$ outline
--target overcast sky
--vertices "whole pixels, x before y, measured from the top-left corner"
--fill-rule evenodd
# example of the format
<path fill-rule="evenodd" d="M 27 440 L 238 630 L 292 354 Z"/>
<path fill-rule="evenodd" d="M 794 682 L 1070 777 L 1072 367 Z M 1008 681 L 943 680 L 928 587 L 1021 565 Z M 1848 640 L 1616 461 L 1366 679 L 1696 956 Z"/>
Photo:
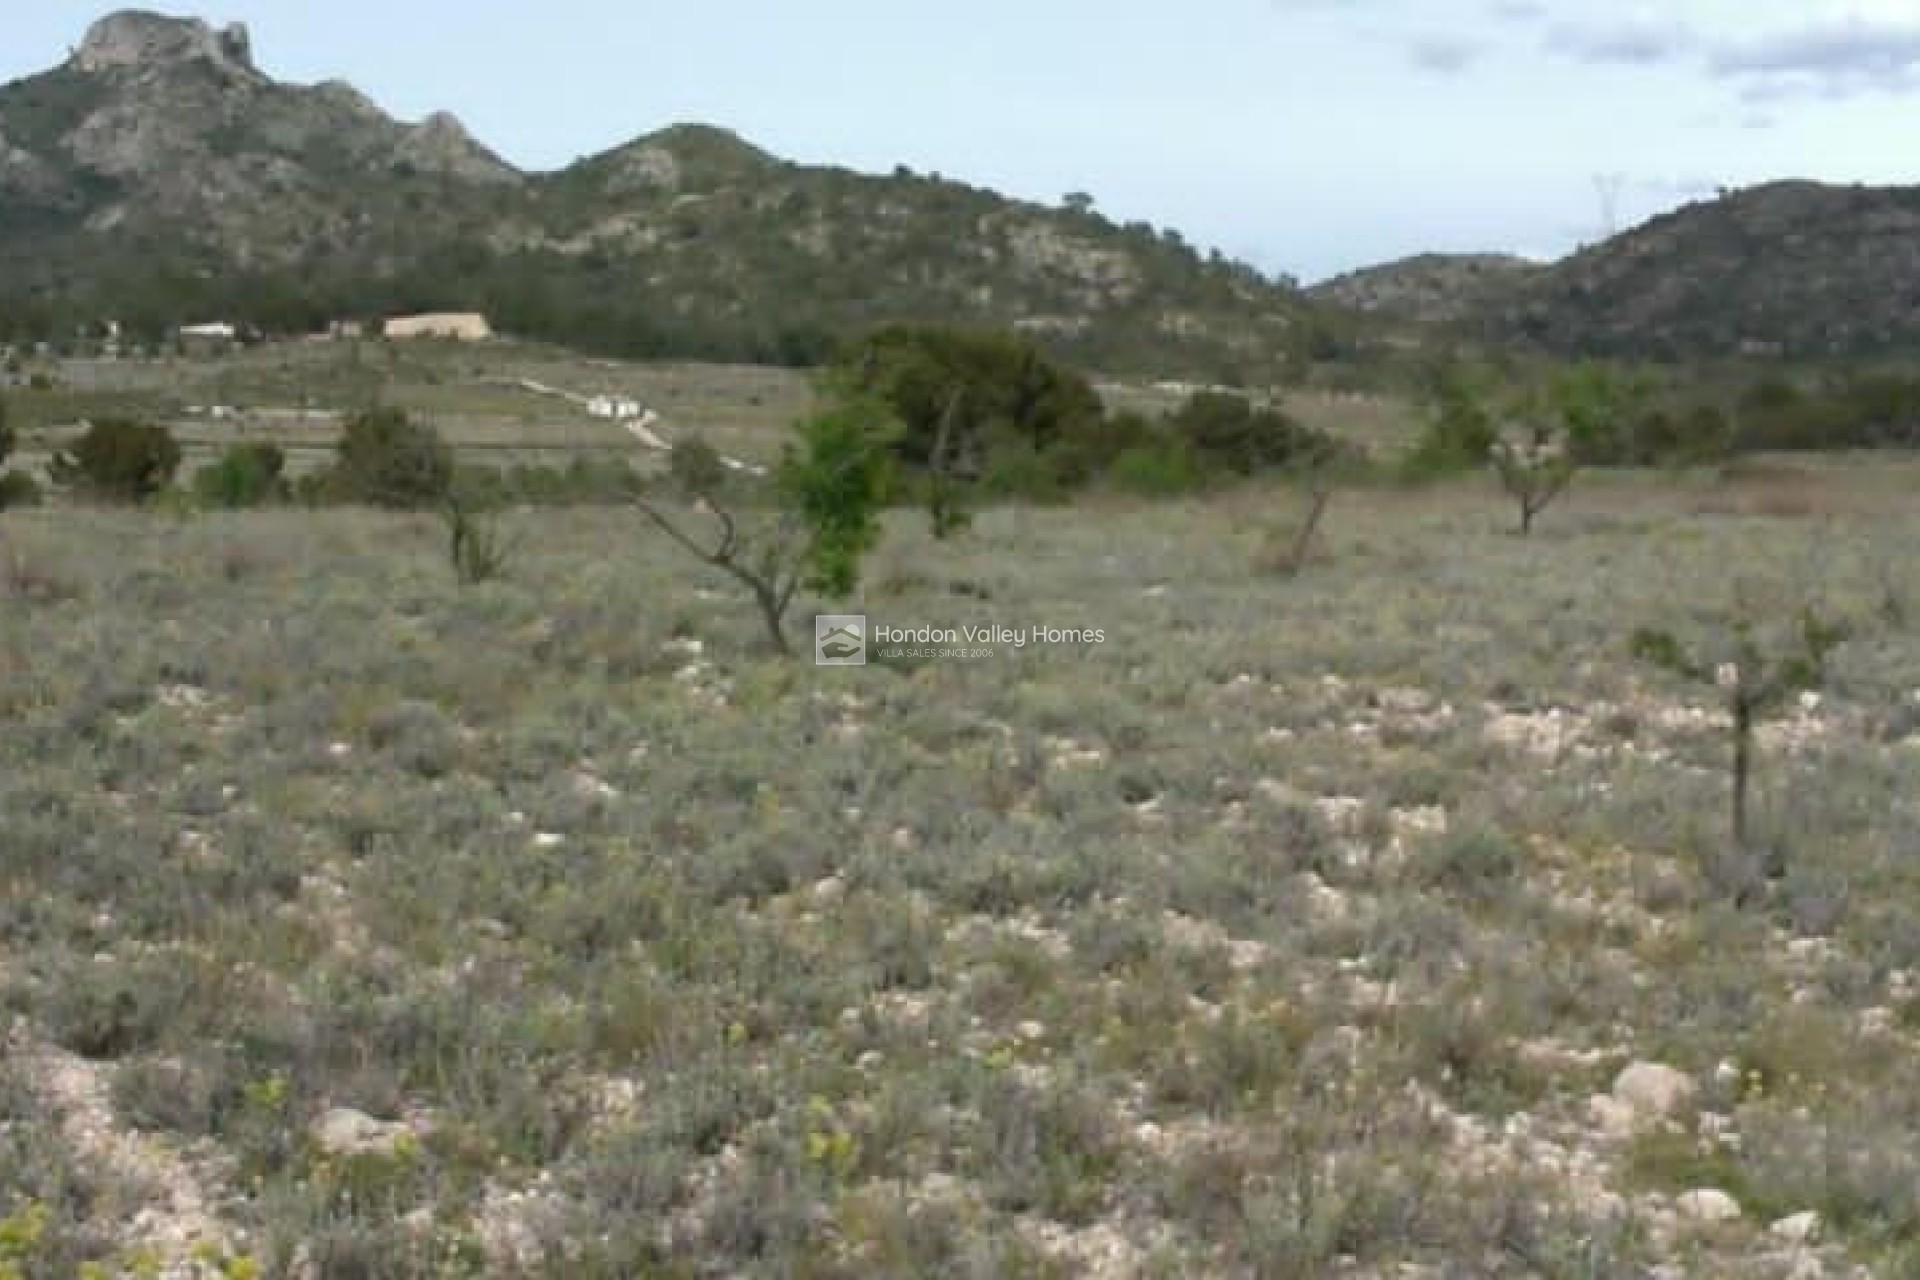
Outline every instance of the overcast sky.
<path fill-rule="evenodd" d="M 285 80 L 349 79 L 403 119 L 446 108 L 515 164 L 548 169 L 678 120 L 721 124 L 788 158 L 884 171 L 902 163 L 1045 201 L 1086 189 L 1110 217 L 1177 226 L 1196 242 L 1305 279 L 1422 250 L 1504 250 L 1546 257 L 1715 189 L 1783 177 L 1905 183 L 1920 178 L 1920 0 L 1683 0 L 1643 5 L 1596 0 L 992 0 L 933 5 L 904 0 L 325 0 L 205 0 L 194 16 L 249 23 L 262 68 Z M 54 65 L 109 6 L 74 0 L 6 0 L 0 79 Z"/>

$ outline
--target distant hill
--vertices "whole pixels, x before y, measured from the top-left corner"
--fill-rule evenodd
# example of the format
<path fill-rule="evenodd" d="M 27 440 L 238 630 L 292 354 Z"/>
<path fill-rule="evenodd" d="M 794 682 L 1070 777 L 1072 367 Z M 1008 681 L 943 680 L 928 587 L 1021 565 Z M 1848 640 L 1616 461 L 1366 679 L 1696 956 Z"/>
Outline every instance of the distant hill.
<path fill-rule="evenodd" d="M 1472 313 L 1473 326 L 1495 341 L 1530 340 L 1556 352 L 1659 359 L 1691 359 L 1737 355 L 1801 359 L 1864 356 L 1911 348 L 1920 338 L 1920 188 L 1833 186 L 1795 180 L 1760 186 L 1683 207 L 1521 280 L 1514 289 L 1485 297 Z"/>
<path fill-rule="evenodd" d="M 1424 254 L 1343 274 L 1308 289 L 1309 296 L 1343 308 L 1393 319 L 1429 324 L 1461 320 L 1497 298 L 1501 298 L 1542 270 L 1541 265 L 1517 256 L 1497 254 Z"/>
<path fill-rule="evenodd" d="M 414 125 L 395 121 L 347 84 L 278 84 L 254 65 L 248 32 L 132 10 L 99 21 L 64 66 L 0 87 L 0 336 L 43 336 L 112 317 L 138 334 L 193 320 L 225 319 L 287 332 L 315 329 L 335 318 L 419 309 L 484 309 L 503 330 L 623 355 L 687 355 L 799 362 L 818 357 L 835 339 L 883 320 L 1019 327 L 1069 358 L 1106 367 L 1220 376 L 1326 340 L 1312 303 L 1247 266 L 1198 254 L 1171 232 L 1114 224 L 1090 209 L 1046 207 L 906 170 L 885 177 L 786 163 L 717 128 L 678 125 L 550 174 L 517 171 L 444 114 Z"/>

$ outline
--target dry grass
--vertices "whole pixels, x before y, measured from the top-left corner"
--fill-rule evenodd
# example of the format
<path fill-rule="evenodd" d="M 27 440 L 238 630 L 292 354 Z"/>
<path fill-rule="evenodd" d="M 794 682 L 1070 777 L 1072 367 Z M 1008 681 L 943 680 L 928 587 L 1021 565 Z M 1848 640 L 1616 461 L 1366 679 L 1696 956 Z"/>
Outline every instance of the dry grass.
<path fill-rule="evenodd" d="M 252 1255 L 268 1275 L 367 1276 L 1561 1276 L 1903 1274 L 1920 1248 L 1920 1115 L 1908 1069 L 1920 1047 L 1920 649 L 1881 605 L 1920 586 L 1907 555 L 1920 524 L 1878 470 L 1823 519 L 1694 514 L 1703 480 L 1591 476 L 1524 541 L 1486 483 L 1337 497 L 1323 559 L 1285 582 L 1249 570 L 1280 494 L 1243 489 L 1212 502 L 989 510 L 967 538 L 936 545 L 903 513 L 852 608 L 893 624 L 1103 627 L 1107 644 L 829 671 L 772 659 L 749 608 L 617 510 L 539 513 L 507 578 L 462 591 L 446 574 L 431 521 L 348 512 L 164 519 L 76 510 L 7 514 L 8 554 L 62 584 L 0 608 L 0 1001 L 37 1052 L 0 1070 L 0 1217 L 48 1204 L 41 1272 L 128 1259 L 180 1217 L 160 1188 L 120 1185 L 88 1150 L 179 1152 L 224 1256 Z M 1785 607 L 1807 596 L 1861 624 L 1821 699 L 1768 727 L 1762 823 L 1789 870 L 1752 909 L 1736 910 L 1712 888 L 1726 764 L 1711 692 L 1669 685 L 1627 655 L 1636 626 L 1705 627 L 1737 596 Z M 1592 1100 L 1636 1057 L 1688 1071 L 1699 1095 L 1666 1133 L 1612 1134 Z M 329 1158 L 310 1122 L 348 1106 L 410 1136 L 384 1154 Z M 1681 1219 L 1677 1197 L 1707 1179 L 1744 1200 L 1747 1216 L 1708 1231 Z M 1769 1214 L 1819 1210 L 1824 1240 L 1797 1252 L 1768 1234 Z M 65 1093 L 29 1062 L 85 1073 Z"/>

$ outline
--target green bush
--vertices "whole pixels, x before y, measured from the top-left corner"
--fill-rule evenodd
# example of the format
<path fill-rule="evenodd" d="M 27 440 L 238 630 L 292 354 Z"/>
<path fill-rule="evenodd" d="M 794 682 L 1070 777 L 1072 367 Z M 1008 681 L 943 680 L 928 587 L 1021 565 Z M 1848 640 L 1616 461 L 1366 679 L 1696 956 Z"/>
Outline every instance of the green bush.
<path fill-rule="evenodd" d="M 0 510 L 38 505 L 41 500 L 41 486 L 29 473 L 21 471 L 10 471 L 0 475 Z"/>
<path fill-rule="evenodd" d="M 288 495 L 288 486 L 284 477 L 285 453 L 277 446 L 262 441 L 231 445 L 214 464 L 201 468 L 195 475 L 193 485 L 195 496 L 203 505 L 228 510 L 255 507 L 282 500 Z"/>
<path fill-rule="evenodd" d="M 1113 459 L 1107 470 L 1107 479 L 1116 489 L 1146 497 L 1172 497 L 1192 492 L 1201 485 L 1203 476 L 1191 450 L 1180 441 L 1163 440 L 1152 443 L 1134 445 L 1124 450 Z"/>
<path fill-rule="evenodd" d="M 1484 379 L 1469 370 L 1451 366 L 1436 375 L 1428 391 L 1433 416 L 1406 460 L 1406 470 L 1413 478 L 1424 478 L 1479 468 L 1485 464 L 1500 434 L 1488 405 Z"/>
<path fill-rule="evenodd" d="M 338 500 L 399 509 L 432 506 L 445 497 L 454 473 L 452 453 L 433 426 L 412 421 L 405 412 L 387 407 L 366 411 L 348 420 L 337 448 L 337 458 L 326 488 Z"/>
<path fill-rule="evenodd" d="M 984 475 L 1002 451 L 1038 452 L 1061 464 L 1084 464 L 1105 436 L 1106 412 L 1098 394 L 1084 377 L 1059 365 L 1019 337 L 1003 333 L 897 326 L 876 332 L 844 354 L 833 375 L 855 392 L 877 398 L 902 424 L 893 448 L 902 462 L 917 471 L 932 464 L 949 417 L 946 465 L 957 475 Z M 1069 484 L 1086 476 L 1062 476 Z"/>
<path fill-rule="evenodd" d="M 168 486 L 181 463 L 181 449 L 169 429 L 116 419 L 104 419 L 92 425 L 70 451 L 57 454 L 49 470 L 55 483 L 105 500 L 136 503 L 148 501 Z"/>
<path fill-rule="evenodd" d="M 1206 391 L 1194 394 L 1168 418 L 1168 426 L 1203 467 L 1242 476 L 1297 465 L 1332 452 L 1332 442 L 1325 434 L 1303 426 L 1276 408 L 1256 408 L 1248 398 L 1230 393 Z"/>

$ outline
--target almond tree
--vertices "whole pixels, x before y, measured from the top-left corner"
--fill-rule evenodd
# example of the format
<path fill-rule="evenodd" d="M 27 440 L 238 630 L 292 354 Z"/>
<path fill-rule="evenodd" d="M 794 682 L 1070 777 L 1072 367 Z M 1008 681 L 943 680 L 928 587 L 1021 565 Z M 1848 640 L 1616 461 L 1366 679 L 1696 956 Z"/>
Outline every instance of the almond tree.
<path fill-rule="evenodd" d="M 801 586 L 832 596 L 848 596 L 858 584 L 860 561 L 879 539 L 881 513 L 888 489 L 891 421 L 868 400 L 848 400 L 801 423 L 776 472 L 773 486 L 778 509 L 772 520 L 748 529 L 735 511 L 735 496 L 727 492 L 728 470 L 719 454 L 695 437 L 674 444 L 669 470 L 680 495 L 709 527 L 703 534 L 691 520 L 674 516 L 647 496 L 633 499 L 642 516 L 689 554 L 735 579 L 753 599 L 776 651 L 792 655 L 783 620 Z"/>
<path fill-rule="evenodd" d="M 1504 438 L 1495 442 L 1490 451 L 1490 461 L 1503 489 L 1517 503 L 1519 514 L 1518 533 L 1523 536 L 1530 534 L 1536 518 L 1569 488 L 1578 467 L 1564 441 L 1555 439 L 1550 429 L 1537 425 L 1526 439 Z"/>
<path fill-rule="evenodd" d="M 1845 628 L 1804 609 L 1795 628 L 1771 653 L 1764 651 L 1751 623 L 1744 620 L 1733 623 L 1731 643 L 1720 661 L 1710 661 L 1687 649 L 1670 632 L 1643 628 L 1635 633 L 1631 646 L 1636 657 L 1687 678 L 1717 687 L 1730 714 L 1732 741 L 1731 782 L 1731 827 L 1735 852 L 1743 856 L 1749 852 L 1749 804 L 1755 731 L 1759 721 L 1783 707 L 1794 695 L 1817 688 L 1825 679 L 1827 661 L 1834 649 L 1848 637 Z"/>

